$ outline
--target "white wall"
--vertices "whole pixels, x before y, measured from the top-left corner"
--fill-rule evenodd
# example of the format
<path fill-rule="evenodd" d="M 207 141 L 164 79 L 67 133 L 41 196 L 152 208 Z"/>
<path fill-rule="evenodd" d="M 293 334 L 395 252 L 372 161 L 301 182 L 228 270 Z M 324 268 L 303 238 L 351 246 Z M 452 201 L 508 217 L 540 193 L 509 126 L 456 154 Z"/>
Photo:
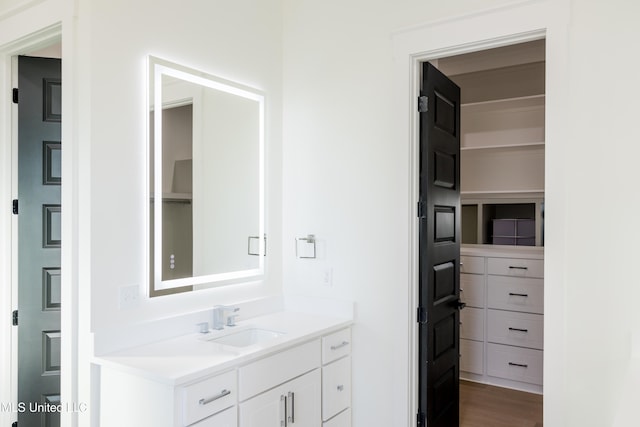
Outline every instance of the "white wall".
<path fill-rule="evenodd" d="M 393 347 L 398 335 L 406 334 L 403 313 L 409 282 L 408 269 L 409 187 L 407 146 L 392 133 L 393 105 L 391 33 L 399 28 L 476 12 L 505 2 L 336 1 L 308 2 L 285 0 L 284 101 L 284 242 L 314 232 L 322 244 L 321 258 L 313 261 L 295 259 L 292 246 L 283 246 L 285 290 L 291 293 L 356 300 L 357 320 L 354 330 L 354 427 L 400 425 L 404 420 L 391 403 L 393 396 L 406 395 L 407 382 L 397 365 L 407 362 L 394 356 L 403 351 Z M 635 186 L 640 180 L 636 161 L 638 130 L 630 126 L 640 111 L 636 99 L 640 80 L 633 75 L 639 62 L 633 50 L 640 34 L 631 21 L 639 15 L 635 2 L 619 0 L 614 2 L 584 1 L 552 1 L 551 17 L 570 11 L 569 39 L 560 38 L 550 54 L 569 51 L 565 64 L 566 78 L 555 93 L 572 107 L 558 115 L 569 122 L 552 125 L 566 133 L 551 149 L 553 161 L 548 163 L 547 180 L 559 186 L 552 191 L 556 212 L 548 212 L 547 242 L 554 247 L 547 261 L 547 306 L 545 426 L 608 426 L 618 410 L 618 388 L 630 355 L 631 336 L 640 326 L 630 304 L 639 295 L 629 267 L 637 256 L 638 229 L 632 225 L 639 209 Z M 321 285 L 327 268 L 333 271 L 333 287 Z M 605 73 L 614 77 L 600 84 Z"/>

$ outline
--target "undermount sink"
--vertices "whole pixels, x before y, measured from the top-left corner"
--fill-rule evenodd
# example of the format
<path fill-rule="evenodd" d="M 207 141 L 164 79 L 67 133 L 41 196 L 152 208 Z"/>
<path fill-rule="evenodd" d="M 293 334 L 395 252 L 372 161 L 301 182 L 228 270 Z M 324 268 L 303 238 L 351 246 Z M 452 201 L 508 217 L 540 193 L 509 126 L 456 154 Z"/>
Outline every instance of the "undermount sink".
<path fill-rule="evenodd" d="M 220 344 L 236 347 L 245 347 L 267 341 L 278 337 L 284 335 L 284 333 L 268 330 L 256 328 L 251 328 L 236 332 L 235 332 L 216 338 L 209 339 L 209 341 Z"/>

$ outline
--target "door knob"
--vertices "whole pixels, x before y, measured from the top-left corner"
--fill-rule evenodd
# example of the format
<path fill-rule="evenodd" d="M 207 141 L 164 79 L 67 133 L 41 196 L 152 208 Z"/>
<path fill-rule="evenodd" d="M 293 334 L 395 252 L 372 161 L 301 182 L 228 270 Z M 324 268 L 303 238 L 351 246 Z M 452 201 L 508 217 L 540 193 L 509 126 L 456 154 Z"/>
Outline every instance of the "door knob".
<path fill-rule="evenodd" d="M 458 299 L 456 302 L 457 309 L 460 310 L 461 310 L 466 307 L 466 303 Z"/>

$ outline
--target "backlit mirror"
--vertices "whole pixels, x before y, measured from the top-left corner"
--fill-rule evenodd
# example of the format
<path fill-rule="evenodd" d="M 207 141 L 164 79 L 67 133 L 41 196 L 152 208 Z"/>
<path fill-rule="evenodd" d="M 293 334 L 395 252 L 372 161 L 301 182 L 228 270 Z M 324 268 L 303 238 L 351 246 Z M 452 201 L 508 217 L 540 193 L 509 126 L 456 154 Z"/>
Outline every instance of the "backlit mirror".
<path fill-rule="evenodd" d="M 150 181 L 149 190 L 150 256 L 150 296 L 162 294 L 170 289 L 188 290 L 234 283 L 260 277 L 264 272 L 265 239 L 264 217 L 264 96 L 256 90 L 151 56 L 149 62 L 149 161 Z"/>

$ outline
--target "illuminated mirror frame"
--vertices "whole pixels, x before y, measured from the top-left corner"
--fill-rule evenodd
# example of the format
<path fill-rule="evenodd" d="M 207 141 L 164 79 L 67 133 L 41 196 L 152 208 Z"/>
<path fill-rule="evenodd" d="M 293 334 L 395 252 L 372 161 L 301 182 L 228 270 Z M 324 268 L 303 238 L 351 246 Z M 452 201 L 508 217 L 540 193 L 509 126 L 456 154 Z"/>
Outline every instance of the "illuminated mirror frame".
<path fill-rule="evenodd" d="M 162 185 L 162 108 L 153 108 L 157 105 L 174 106 L 187 103 L 187 99 L 178 100 L 167 103 L 163 101 L 162 75 L 169 76 L 208 88 L 234 95 L 257 102 L 259 106 L 259 125 L 258 146 L 259 152 L 258 191 L 259 197 L 258 236 L 265 236 L 265 194 L 264 176 L 265 106 L 264 95 L 255 89 L 213 76 L 203 72 L 164 60 L 150 55 L 148 61 L 148 86 L 153 92 L 147 98 L 147 171 L 151 171 L 151 161 L 154 166 L 153 189 L 151 193 L 151 185 L 147 185 L 149 200 L 163 200 Z M 162 209 L 154 208 L 154 244 L 152 248 L 148 237 L 147 244 L 154 261 L 151 280 L 146 283 L 153 283 L 153 290 L 156 291 L 197 285 L 220 286 L 234 284 L 247 279 L 258 280 L 264 275 L 265 253 L 265 239 L 258 239 L 258 268 L 166 280 L 162 280 Z M 153 111 L 154 123 L 154 141 L 151 141 L 150 123 L 148 119 L 150 111 Z M 147 230 L 150 231 L 150 203 L 147 201 Z M 152 143 L 154 156 L 149 156 Z"/>

